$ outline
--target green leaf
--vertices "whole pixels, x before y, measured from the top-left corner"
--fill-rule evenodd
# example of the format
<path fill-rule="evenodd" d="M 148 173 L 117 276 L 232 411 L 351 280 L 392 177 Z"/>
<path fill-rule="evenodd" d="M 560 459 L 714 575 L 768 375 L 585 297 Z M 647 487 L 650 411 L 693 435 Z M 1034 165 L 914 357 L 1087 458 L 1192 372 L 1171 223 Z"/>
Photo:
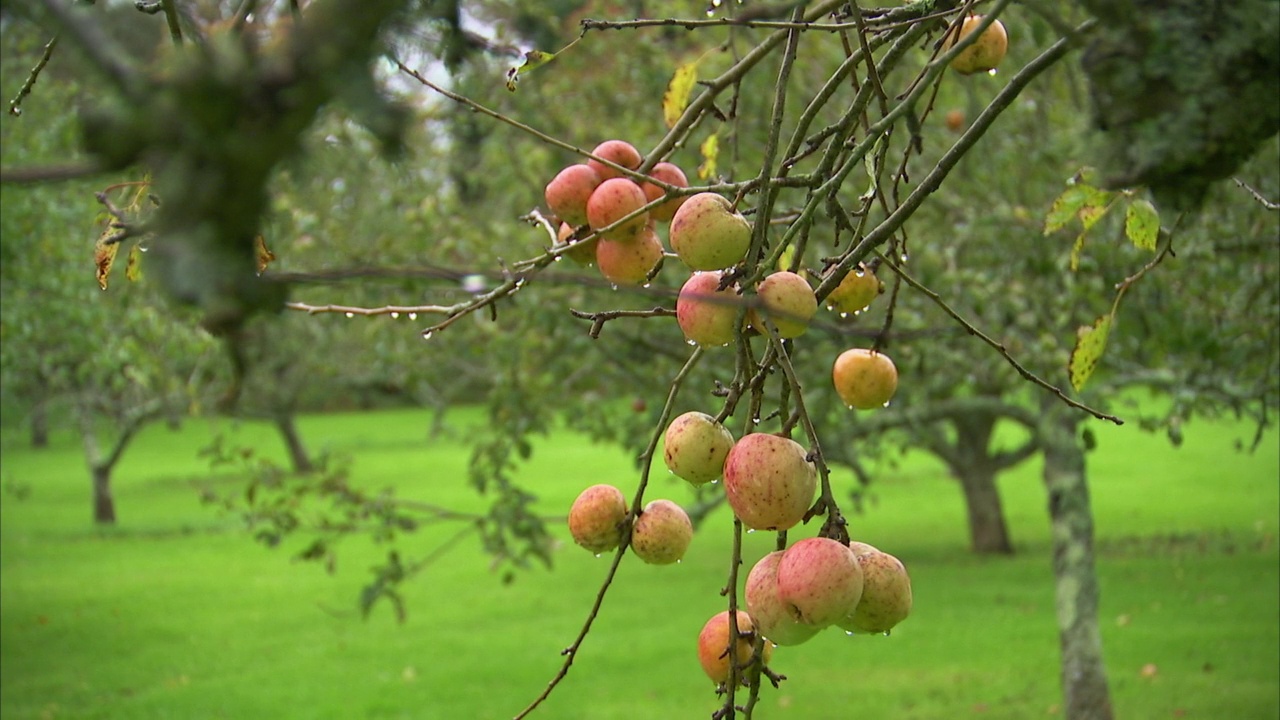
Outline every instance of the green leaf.
<path fill-rule="evenodd" d="M 1096 188 L 1081 181 L 1073 181 L 1054 201 L 1045 219 L 1044 234 L 1048 235 L 1064 227 L 1077 217 L 1087 231 L 1106 213 L 1115 193 Z"/>
<path fill-rule="evenodd" d="M 1129 204 L 1126 210 L 1125 229 L 1125 234 L 1134 245 L 1141 249 L 1152 251 L 1156 250 L 1160 226 L 1160 222 L 1158 212 L 1150 202 L 1144 199 L 1138 199 Z"/>
<path fill-rule="evenodd" d="M 1112 313 L 1100 317 L 1090 326 L 1081 326 L 1077 333 L 1077 342 L 1070 355 L 1068 366 L 1070 381 L 1074 389 L 1078 392 L 1083 388 L 1094 371 L 1104 351 L 1113 319 Z"/>
<path fill-rule="evenodd" d="M 506 88 L 512 92 L 516 91 L 518 82 L 521 76 L 538 68 L 557 58 L 557 53 L 550 53 L 534 49 L 526 52 L 524 61 L 520 66 L 509 69 L 507 73 Z"/>
<path fill-rule="evenodd" d="M 1077 237 L 1073 246 L 1070 257 L 1070 270 L 1075 273 L 1078 269 L 1080 257 L 1083 250 L 1087 233 L 1082 231 Z"/>
<path fill-rule="evenodd" d="M 697 78 L 697 70 L 698 60 L 694 60 L 678 67 L 670 81 L 663 97 L 662 106 L 664 121 L 669 129 L 674 126 L 686 108 Z"/>

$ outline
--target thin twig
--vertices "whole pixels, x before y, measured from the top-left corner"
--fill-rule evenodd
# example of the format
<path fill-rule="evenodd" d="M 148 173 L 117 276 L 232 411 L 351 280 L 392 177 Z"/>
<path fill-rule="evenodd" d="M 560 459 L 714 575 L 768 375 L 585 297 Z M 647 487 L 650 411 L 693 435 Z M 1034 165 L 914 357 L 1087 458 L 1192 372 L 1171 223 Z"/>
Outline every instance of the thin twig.
<path fill-rule="evenodd" d="M 573 643 L 561 653 L 565 658 L 559 670 L 541 693 L 512 720 L 521 720 L 526 717 L 548 698 L 552 692 L 567 675 L 578 652 L 597 616 L 623 557 L 629 546 L 629 526 L 621 530 L 627 533 L 628 540 L 620 543 L 585 621 Z M 672 380 L 667 398 L 648 445 L 640 458 L 641 474 L 640 481 L 632 504 L 631 517 L 638 515 L 648 483 L 652 458 L 675 405 L 676 399 L 684 381 L 703 355 L 703 349 L 699 347 L 693 350 L 685 364 Z"/>
<path fill-rule="evenodd" d="M 598 339 L 603 327 L 606 322 L 623 317 L 636 318 L 669 317 L 675 316 L 676 311 L 663 307 L 655 307 L 649 310 L 618 310 L 594 312 L 589 313 L 570 308 L 570 313 L 576 318 L 593 321 L 588 334 L 592 339 Z"/>
<path fill-rule="evenodd" d="M 1237 186 L 1245 190 L 1252 195 L 1254 199 L 1269 211 L 1280 211 L 1280 202 L 1270 200 L 1263 195 L 1257 190 L 1238 178 L 1232 178 Z"/>
<path fill-rule="evenodd" d="M 984 333 L 958 313 L 937 294 L 917 281 L 876 249 L 884 267 L 888 267 L 909 285 L 926 296 L 962 326 L 968 333 L 977 337 L 997 351 L 1022 377 L 1052 393 L 1066 404 L 1090 414 L 1099 419 L 1110 421 L 1117 425 L 1123 425 L 1124 421 L 1119 417 L 1102 412 L 1069 397 L 1061 389 L 1036 375 L 1012 357 L 1005 346 Z"/>
<path fill-rule="evenodd" d="M 40 58 L 29 74 L 16 96 L 9 102 L 9 114 L 16 116 L 20 116 L 22 112 L 20 106 L 25 97 L 30 94 L 40 74 L 51 58 L 60 36 L 56 33 L 47 43 Z"/>

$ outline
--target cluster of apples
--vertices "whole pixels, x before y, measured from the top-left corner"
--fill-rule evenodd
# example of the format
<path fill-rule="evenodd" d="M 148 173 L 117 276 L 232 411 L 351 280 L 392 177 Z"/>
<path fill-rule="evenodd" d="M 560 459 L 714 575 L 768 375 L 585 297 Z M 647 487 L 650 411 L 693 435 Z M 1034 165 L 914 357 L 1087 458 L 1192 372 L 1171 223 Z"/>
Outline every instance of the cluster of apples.
<path fill-rule="evenodd" d="M 688 342 L 707 346 L 724 346 L 732 341 L 738 321 L 738 306 L 741 302 L 738 288 L 732 284 L 725 286 L 723 270 L 701 272 L 695 271 L 679 291 L 676 306 L 677 322 Z M 801 274 L 780 270 L 767 276 L 757 286 L 757 305 L 746 312 L 746 322 L 762 331 L 762 318 L 767 318 L 781 339 L 791 339 L 804 335 L 817 309 L 816 297 L 808 281 Z M 848 407 L 864 410 L 885 406 L 895 394 L 898 382 L 897 368 L 888 356 L 880 352 L 863 348 L 852 348 L 841 353 L 833 363 L 832 380 L 837 393 Z M 881 291 L 881 284 L 872 271 L 862 266 L 847 274 L 827 298 L 828 308 L 842 315 L 864 311 Z"/>
<path fill-rule="evenodd" d="M 614 139 L 599 143 L 592 152 L 593 159 L 565 167 L 545 186 L 544 195 L 547 205 L 559 220 L 558 245 L 568 247 L 563 254 L 584 265 L 595 264 L 603 276 L 616 285 L 639 285 L 648 282 L 660 266 L 665 250 L 655 228 L 656 222 L 670 222 L 687 198 L 676 196 L 656 204 L 667 193 L 664 188 L 651 182 L 642 182 L 594 158 L 601 158 L 634 172 L 644 161 L 638 150 L 628 142 Z M 686 176 L 677 165 L 660 161 L 649 171 L 649 177 L 673 187 L 688 187 Z"/>
<path fill-rule="evenodd" d="M 650 501 L 627 527 L 629 511 L 625 497 L 617 487 L 606 484 L 596 484 L 582 491 L 571 507 L 568 519 L 570 533 L 577 544 L 597 555 L 617 548 L 626 538 L 632 551 L 643 561 L 650 564 L 665 565 L 677 562 L 682 558 L 692 540 L 693 528 L 687 513 L 673 501 L 662 499 Z"/>
<path fill-rule="evenodd" d="M 728 681 L 731 662 L 741 667 L 753 660 L 751 640 L 756 632 L 767 640 L 761 660 L 767 664 L 773 645 L 795 645 L 807 641 L 825 627 L 837 626 L 851 633 L 887 633 L 911 612 L 911 584 L 905 568 L 897 558 L 863 542 L 844 543 L 823 536 L 800 540 L 784 550 L 767 554 L 752 567 L 745 584 L 746 611 L 737 614 L 738 639 L 730 641 L 728 610 L 709 618 L 698 638 L 698 655 L 704 671 L 716 684 Z M 731 432 L 710 415 L 692 410 L 675 418 L 665 431 L 664 462 L 673 473 L 697 486 L 723 478 L 727 502 L 744 526 L 753 530 L 787 530 L 802 522 L 814 502 L 818 487 L 817 470 L 804 447 L 786 436 L 752 432 L 735 441 Z"/>

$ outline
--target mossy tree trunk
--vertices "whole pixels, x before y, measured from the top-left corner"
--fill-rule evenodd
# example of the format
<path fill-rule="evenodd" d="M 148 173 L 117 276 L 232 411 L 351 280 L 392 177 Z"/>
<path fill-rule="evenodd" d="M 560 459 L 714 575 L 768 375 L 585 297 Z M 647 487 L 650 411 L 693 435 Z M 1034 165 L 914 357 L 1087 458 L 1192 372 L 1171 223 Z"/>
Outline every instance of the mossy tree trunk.
<path fill-rule="evenodd" d="M 1098 618 L 1099 586 L 1095 570 L 1094 531 L 1086 473 L 1085 453 L 1076 433 L 1082 416 L 1069 414 L 1065 408 L 1047 408 L 1040 433 L 1045 462 L 1043 477 L 1048 496 L 1048 507 L 1052 529 L 1055 600 L 1061 652 L 1061 677 L 1066 720 L 1111 720 L 1114 716 L 1104 664 Z"/>

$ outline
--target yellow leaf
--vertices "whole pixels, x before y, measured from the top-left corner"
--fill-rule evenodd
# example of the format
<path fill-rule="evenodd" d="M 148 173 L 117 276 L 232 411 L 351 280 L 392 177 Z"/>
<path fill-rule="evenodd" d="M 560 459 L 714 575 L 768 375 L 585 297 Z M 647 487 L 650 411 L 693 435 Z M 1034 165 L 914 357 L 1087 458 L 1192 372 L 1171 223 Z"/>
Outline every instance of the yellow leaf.
<path fill-rule="evenodd" d="M 703 180 L 708 180 L 716 177 L 718 150 L 718 135 L 712 134 L 700 145 L 700 151 L 703 157 L 703 162 L 699 167 L 697 171 L 698 177 Z"/>
<path fill-rule="evenodd" d="M 664 120 L 668 128 L 673 127 L 683 113 L 687 106 L 697 77 L 697 69 L 698 59 L 678 67 L 671 79 L 664 95 L 662 105 Z"/>
<path fill-rule="evenodd" d="M 126 278 L 131 282 L 135 282 L 141 278 L 141 259 L 142 251 L 140 245 L 134 244 L 130 249 L 127 259 L 126 270 Z"/>
<path fill-rule="evenodd" d="M 94 254 L 97 281 L 102 291 L 108 288 L 108 277 L 119 248 L 118 243 L 110 241 L 116 233 L 109 226 L 100 235 L 95 243 Z"/>
<path fill-rule="evenodd" d="M 264 237 L 261 234 L 255 237 L 255 256 L 258 274 L 264 272 L 270 263 L 276 259 L 274 253 L 267 248 Z"/>
<path fill-rule="evenodd" d="M 1068 367 L 1071 385 L 1078 392 L 1083 388 L 1095 369 L 1104 351 L 1114 316 L 1110 314 L 1099 317 L 1091 326 L 1079 327 L 1077 341 L 1070 355 Z"/>

